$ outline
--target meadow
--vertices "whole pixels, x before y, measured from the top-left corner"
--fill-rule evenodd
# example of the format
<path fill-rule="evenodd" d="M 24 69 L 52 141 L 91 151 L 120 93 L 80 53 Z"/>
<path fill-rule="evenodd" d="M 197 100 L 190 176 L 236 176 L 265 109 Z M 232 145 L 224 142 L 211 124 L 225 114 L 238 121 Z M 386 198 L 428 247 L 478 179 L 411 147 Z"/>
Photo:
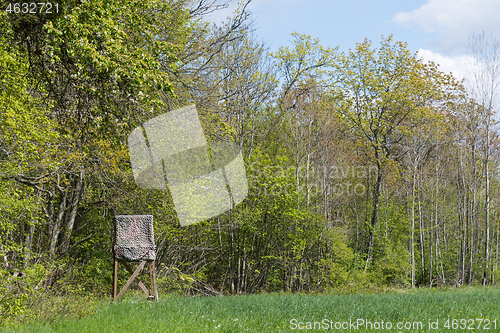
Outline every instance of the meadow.
<path fill-rule="evenodd" d="M 104 300 L 93 315 L 76 319 L 47 321 L 5 328 L 0 332 L 262 332 L 307 331 L 368 332 L 464 332 L 469 331 L 500 332 L 500 290 L 491 288 L 466 288 L 462 289 L 406 291 L 359 295 L 327 295 L 267 294 L 215 297 L 163 296 L 158 303 L 132 296 L 129 296 L 115 304 Z"/>

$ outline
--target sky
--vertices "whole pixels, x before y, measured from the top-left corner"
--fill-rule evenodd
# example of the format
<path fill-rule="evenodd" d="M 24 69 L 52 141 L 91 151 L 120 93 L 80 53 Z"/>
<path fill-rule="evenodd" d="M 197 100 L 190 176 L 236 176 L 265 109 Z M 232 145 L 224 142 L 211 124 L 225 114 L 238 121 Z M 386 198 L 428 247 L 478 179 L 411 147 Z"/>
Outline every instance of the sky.
<path fill-rule="evenodd" d="M 445 72 L 451 72 L 458 78 L 463 78 L 466 72 L 466 53 L 469 36 L 484 32 L 500 40 L 500 0 L 253 0 L 248 7 L 252 14 L 257 37 L 268 45 L 271 52 L 277 51 L 280 46 L 291 46 L 291 33 L 295 32 L 307 34 L 320 40 L 321 46 L 338 47 L 340 51 L 347 51 L 354 48 L 356 44 L 363 42 L 365 38 L 370 39 L 375 47 L 380 44 L 381 36 L 393 35 L 394 40 L 407 42 L 411 52 L 417 52 L 425 60 L 440 64 L 440 69 Z M 232 0 L 227 8 L 211 15 L 210 20 L 217 24 L 221 22 L 235 10 L 239 0 Z"/>

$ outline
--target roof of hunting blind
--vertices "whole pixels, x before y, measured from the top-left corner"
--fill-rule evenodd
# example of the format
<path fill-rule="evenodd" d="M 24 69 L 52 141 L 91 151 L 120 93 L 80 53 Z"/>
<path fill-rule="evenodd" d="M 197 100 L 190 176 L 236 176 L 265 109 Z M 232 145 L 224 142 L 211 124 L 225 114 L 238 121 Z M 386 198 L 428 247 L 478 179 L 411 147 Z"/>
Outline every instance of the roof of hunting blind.
<path fill-rule="evenodd" d="M 120 259 L 128 261 L 151 261 L 156 259 L 156 250 L 154 241 L 153 224 L 153 215 L 116 215 L 115 220 L 114 255 L 116 259 Z"/>

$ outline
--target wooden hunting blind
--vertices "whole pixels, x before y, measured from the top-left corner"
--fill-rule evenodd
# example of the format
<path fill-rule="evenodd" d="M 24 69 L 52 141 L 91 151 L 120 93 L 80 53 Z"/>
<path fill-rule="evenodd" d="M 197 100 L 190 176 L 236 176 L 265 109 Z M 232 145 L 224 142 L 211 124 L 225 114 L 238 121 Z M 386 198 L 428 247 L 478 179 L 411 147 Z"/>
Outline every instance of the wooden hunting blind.
<path fill-rule="evenodd" d="M 115 302 L 125 293 L 135 279 L 137 278 L 139 286 L 145 293 L 148 299 L 158 300 L 158 296 L 156 284 L 155 269 L 156 249 L 154 241 L 153 222 L 153 215 L 115 215 L 114 232 L 114 244 L 113 248 L 114 260 L 113 293 L 113 297 Z M 117 296 L 117 282 L 118 262 L 122 264 L 131 275 Z M 148 290 L 138 277 L 146 264 L 148 264 L 150 279 L 150 287 Z M 140 262 L 134 272 L 128 262 Z"/>

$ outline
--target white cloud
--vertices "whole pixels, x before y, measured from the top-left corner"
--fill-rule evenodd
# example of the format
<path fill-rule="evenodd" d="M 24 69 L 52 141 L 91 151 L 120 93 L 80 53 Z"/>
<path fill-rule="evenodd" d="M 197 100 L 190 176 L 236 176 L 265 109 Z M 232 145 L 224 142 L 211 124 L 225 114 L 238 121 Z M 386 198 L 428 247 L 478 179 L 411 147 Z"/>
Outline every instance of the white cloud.
<path fill-rule="evenodd" d="M 481 102 L 486 94 L 491 94 L 495 96 L 493 102 L 495 110 L 500 110 L 500 99 L 497 94 L 494 94 L 491 89 L 495 89 L 484 83 L 487 82 L 491 82 L 492 78 L 489 74 L 479 62 L 473 60 L 473 58 L 467 55 L 455 56 L 446 56 L 423 49 L 419 49 L 418 54 L 424 61 L 431 61 L 440 65 L 439 68 L 442 72 L 451 73 L 458 79 L 463 81 L 464 86 L 472 98 L 476 99 L 476 101 Z M 500 81 L 500 76 L 496 75 L 493 79 L 496 83 Z M 496 112 L 496 119 L 500 121 L 500 112 Z M 479 73 L 479 75 L 474 75 L 474 73 Z"/>
<path fill-rule="evenodd" d="M 447 56 L 437 53 L 432 52 L 434 51 L 423 49 L 419 49 L 418 52 L 419 57 L 426 61 L 431 61 L 439 65 L 439 70 L 446 73 L 451 73 L 459 80 L 463 79 L 467 72 L 467 55 L 455 56 Z"/>
<path fill-rule="evenodd" d="M 406 28 L 417 28 L 424 31 L 438 34 L 437 39 L 431 43 L 432 48 L 443 54 L 451 55 L 464 52 L 469 37 L 474 33 L 478 34 L 483 31 L 498 36 L 500 35 L 500 21 L 498 17 L 500 10 L 500 1 L 496 0 L 429 0 L 429 2 L 417 9 L 410 12 L 400 12 L 395 15 L 393 19 L 394 22 Z"/>

